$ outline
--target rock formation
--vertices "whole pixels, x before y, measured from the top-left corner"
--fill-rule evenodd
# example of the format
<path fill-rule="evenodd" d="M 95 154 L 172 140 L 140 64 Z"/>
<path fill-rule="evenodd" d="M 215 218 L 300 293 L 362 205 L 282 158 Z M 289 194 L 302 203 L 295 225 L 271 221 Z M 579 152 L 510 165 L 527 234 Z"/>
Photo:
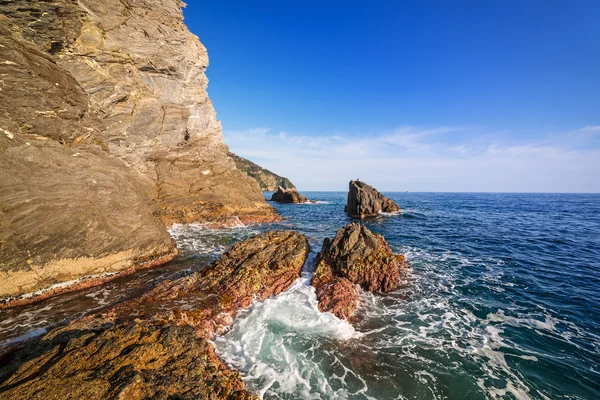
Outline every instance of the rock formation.
<path fill-rule="evenodd" d="M 299 233 L 287 231 L 271 231 L 253 237 L 236 245 L 205 269 L 174 281 L 164 281 L 147 294 L 97 314 L 85 317 L 11 349 L 0 357 L 0 399 L 58 398 L 114 399 L 154 398 L 257 399 L 245 390 L 239 373 L 229 370 L 216 356 L 208 339 L 229 327 L 239 309 L 248 308 L 254 300 L 261 300 L 285 290 L 298 278 L 309 250 L 306 238 Z"/>
<path fill-rule="evenodd" d="M 348 215 L 354 218 L 361 218 L 376 216 L 380 211 L 387 212 L 395 212 L 400 211 L 400 207 L 392 200 L 384 196 L 371 186 L 361 181 L 350 181 L 349 186 L 349 191 L 345 210 Z"/>
<path fill-rule="evenodd" d="M 181 0 L 13 0 L 0 2 L 0 225 L 0 300 L 85 277 L 88 285 L 117 272 L 165 261 L 174 255 L 175 249 L 164 225 L 176 222 L 209 222 L 217 226 L 240 222 L 272 222 L 280 218 L 266 202 L 257 183 L 237 168 L 222 140 L 221 127 L 206 91 L 208 58 L 205 48 L 183 23 Z"/>
<path fill-rule="evenodd" d="M 333 240 L 326 238 L 323 243 L 322 249 L 317 255 L 315 272 L 311 284 L 315 287 L 320 310 L 324 312 L 331 312 L 340 318 L 348 319 L 354 312 L 358 304 L 358 288 L 377 293 L 386 293 L 394 290 L 399 287 L 401 270 L 407 267 L 404 256 L 394 254 L 385 240 L 381 235 L 375 234 L 365 227 L 356 223 L 351 223 L 339 229 Z"/>
<path fill-rule="evenodd" d="M 252 237 L 235 245 L 217 260 L 199 272 L 187 276 L 174 281 L 166 280 L 149 292 L 139 298 L 122 304 L 105 313 L 105 317 L 115 321 L 128 318 L 132 315 L 142 316 L 162 322 L 173 322 L 195 326 L 204 338 L 209 338 L 215 333 L 221 333 L 229 326 L 239 309 L 248 308 L 253 301 L 260 301 L 284 291 L 298 278 L 309 251 L 307 239 L 299 233 L 290 231 L 270 231 Z M 191 307 L 161 312 L 170 305 L 188 303 Z"/>
<path fill-rule="evenodd" d="M 228 369 L 217 357 L 212 346 L 206 339 L 199 337 L 192 327 L 149 323 L 137 320 L 116 324 L 102 325 L 98 324 L 78 325 L 76 330 L 69 326 L 52 332 L 39 340 L 32 341 L 0 358 L 4 367 L 0 369 L 0 399 L 25 400 L 40 398 L 49 399 L 175 399 L 259 399 L 246 391 L 239 373 Z"/>
<path fill-rule="evenodd" d="M 235 161 L 237 168 L 244 172 L 256 180 L 263 191 L 276 191 L 279 186 L 283 187 L 285 189 L 293 189 L 295 187 L 289 179 L 280 176 L 252 162 L 233 153 L 229 152 L 229 156 Z"/>
<path fill-rule="evenodd" d="M 271 196 L 271 201 L 275 201 L 281 203 L 304 203 L 309 202 L 307 198 L 299 194 L 295 188 L 289 189 L 285 189 L 279 186 L 276 192 Z"/>

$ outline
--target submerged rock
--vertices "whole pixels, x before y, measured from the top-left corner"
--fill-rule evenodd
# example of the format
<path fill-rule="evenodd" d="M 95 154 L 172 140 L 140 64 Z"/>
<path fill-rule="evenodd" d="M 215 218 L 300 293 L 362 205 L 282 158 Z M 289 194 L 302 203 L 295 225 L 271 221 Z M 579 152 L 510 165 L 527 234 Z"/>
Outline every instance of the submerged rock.
<path fill-rule="evenodd" d="M 379 193 L 375 188 L 361 181 L 350 181 L 347 202 L 345 209 L 346 213 L 353 218 L 361 218 L 376 216 L 380 211 L 387 212 L 395 212 L 400 211 L 400 207 L 392 200 Z"/>
<path fill-rule="evenodd" d="M 307 198 L 299 194 L 295 188 L 289 188 L 287 189 L 279 186 L 276 192 L 271 196 L 271 201 L 275 201 L 281 203 L 304 203 L 309 202 Z"/>
<path fill-rule="evenodd" d="M 317 256 L 315 273 L 311 283 L 315 288 L 319 304 L 319 309 L 324 312 L 331 312 L 340 318 L 348 319 L 355 312 L 358 302 L 358 287 L 371 292 L 387 293 L 399 287 L 401 269 L 407 268 L 407 264 L 403 255 L 395 255 L 383 237 L 356 223 L 350 223 L 337 231 L 333 240 L 326 238 L 323 243 L 322 249 Z"/>
<path fill-rule="evenodd" d="M 38 398 L 81 398 L 94 399 L 117 398 L 166 398 L 248 399 L 257 397 L 246 392 L 239 373 L 229 370 L 215 355 L 213 347 L 208 341 L 214 334 L 224 332 L 240 309 L 248 308 L 251 304 L 284 291 L 298 278 L 309 251 L 307 238 L 297 232 L 285 231 L 270 231 L 252 237 L 236 245 L 207 267 L 180 279 L 163 281 L 147 294 L 104 311 L 75 321 L 64 327 L 56 329 L 41 337 L 22 344 L 4 354 L 0 359 L 0 398 L 21 399 Z"/>

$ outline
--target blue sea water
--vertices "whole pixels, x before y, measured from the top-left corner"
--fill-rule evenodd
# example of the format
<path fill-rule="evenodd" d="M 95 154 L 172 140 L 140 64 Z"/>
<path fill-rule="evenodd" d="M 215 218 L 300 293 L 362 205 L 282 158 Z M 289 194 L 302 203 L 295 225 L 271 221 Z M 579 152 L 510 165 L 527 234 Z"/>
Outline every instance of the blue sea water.
<path fill-rule="evenodd" d="M 216 341 L 218 351 L 230 364 L 242 370 L 250 387 L 268 399 L 282 398 L 419 399 L 549 398 L 600 399 L 600 195 L 531 194 L 388 193 L 404 209 L 399 215 L 384 215 L 364 223 L 373 231 L 383 235 L 395 251 L 406 255 L 411 267 L 398 291 L 385 296 L 363 295 L 356 329 L 322 318 L 305 280 L 285 295 L 257 306 L 238 321 L 229 333 Z M 285 224 L 306 234 L 317 251 L 324 237 L 332 237 L 337 229 L 350 221 L 343 213 L 346 193 L 304 193 L 320 203 L 301 205 L 277 204 L 276 209 L 288 219 Z"/>
<path fill-rule="evenodd" d="M 600 399 L 600 194 L 387 193 L 404 209 L 399 214 L 385 215 L 363 222 L 369 229 L 384 236 L 395 252 L 405 254 L 410 266 L 398 291 L 384 295 L 362 294 L 355 327 L 317 310 L 315 295 L 309 284 L 312 264 L 309 260 L 302 276 L 291 289 L 242 313 L 228 333 L 214 340 L 217 352 L 228 364 L 240 370 L 248 388 L 267 399 Z M 0 340 L 10 339 L 135 295 L 163 278 L 181 275 L 199 269 L 238 240 L 267 229 L 296 229 L 308 236 L 314 257 L 325 237 L 332 237 L 337 229 L 351 221 L 343 212 L 346 192 L 305 192 L 316 204 L 273 204 L 286 220 L 277 224 L 235 228 L 215 231 L 196 225 L 175 225 L 171 231 L 181 250 L 181 258 L 166 266 L 81 292 L 73 293 L 23 308 L 0 312 Z"/>

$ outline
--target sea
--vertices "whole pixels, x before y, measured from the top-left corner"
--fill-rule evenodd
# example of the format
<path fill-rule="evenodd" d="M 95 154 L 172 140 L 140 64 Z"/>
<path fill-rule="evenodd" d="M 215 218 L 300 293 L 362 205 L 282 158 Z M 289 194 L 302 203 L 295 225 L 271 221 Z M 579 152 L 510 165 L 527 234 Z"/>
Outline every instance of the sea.
<path fill-rule="evenodd" d="M 296 229 L 307 236 L 312 250 L 301 276 L 289 290 L 241 312 L 229 332 L 213 340 L 218 355 L 231 367 L 239 370 L 249 390 L 267 399 L 600 399 L 600 194 L 425 193 L 402 192 L 384 193 L 398 203 L 403 211 L 362 221 L 371 231 L 383 235 L 395 253 L 404 254 L 411 268 L 404 272 L 400 289 L 386 295 L 362 293 L 354 325 L 318 311 L 315 293 L 310 283 L 315 257 L 325 237 L 333 237 L 337 229 L 352 221 L 344 213 L 346 192 L 302 192 L 316 203 L 298 204 L 273 204 L 285 221 L 274 224 L 235 227 L 217 230 L 196 224 L 172 226 L 171 233 L 182 253 L 173 262 L 89 289 L 63 295 L 23 307 L 0 311 L 0 343 L 14 343 L 46 332 L 51 327 L 138 295 L 166 278 L 174 278 L 198 271 L 240 240 L 269 229 Z"/>

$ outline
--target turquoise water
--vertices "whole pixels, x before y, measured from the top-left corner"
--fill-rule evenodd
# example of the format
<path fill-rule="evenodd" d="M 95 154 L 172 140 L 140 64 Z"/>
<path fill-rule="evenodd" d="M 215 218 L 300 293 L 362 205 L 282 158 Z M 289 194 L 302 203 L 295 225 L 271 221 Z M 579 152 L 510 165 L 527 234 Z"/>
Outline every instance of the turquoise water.
<path fill-rule="evenodd" d="M 398 215 L 384 215 L 365 223 L 370 229 L 383 235 L 396 252 L 405 254 L 411 266 L 399 290 L 385 296 L 363 294 L 355 327 L 317 310 L 313 289 L 309 285 L 312 264 L 309 260 L 301 279 L 288 291 L 241 314 L 230 331 L 214 341 L 219 355 L 242 373 L 248 388 L 267 399 L 512 399 L 600 399 L 600 195 L 529 194 L 388 193 L 404 210 Z M 259 231 L 276 228 L 297 229 L 308 236 L 315 255 L 325 237 L 332 237 L 337 229 L 350 221 L 343 212 L 346 193 L 305 192 L 316 204 L 273 204 L 286 220 L 280 224 L 213 230 L 196 225 L 173 227 L 171 231 L 181 250 L 181 257 L 168 265 L 95 288 L 54 298 L 31 306 L 0 312 L 0 341 L 42 332 L 47 327 L 136 295 L 166 277 L 176 277 L 200 269 L 237 241 Z"/>

